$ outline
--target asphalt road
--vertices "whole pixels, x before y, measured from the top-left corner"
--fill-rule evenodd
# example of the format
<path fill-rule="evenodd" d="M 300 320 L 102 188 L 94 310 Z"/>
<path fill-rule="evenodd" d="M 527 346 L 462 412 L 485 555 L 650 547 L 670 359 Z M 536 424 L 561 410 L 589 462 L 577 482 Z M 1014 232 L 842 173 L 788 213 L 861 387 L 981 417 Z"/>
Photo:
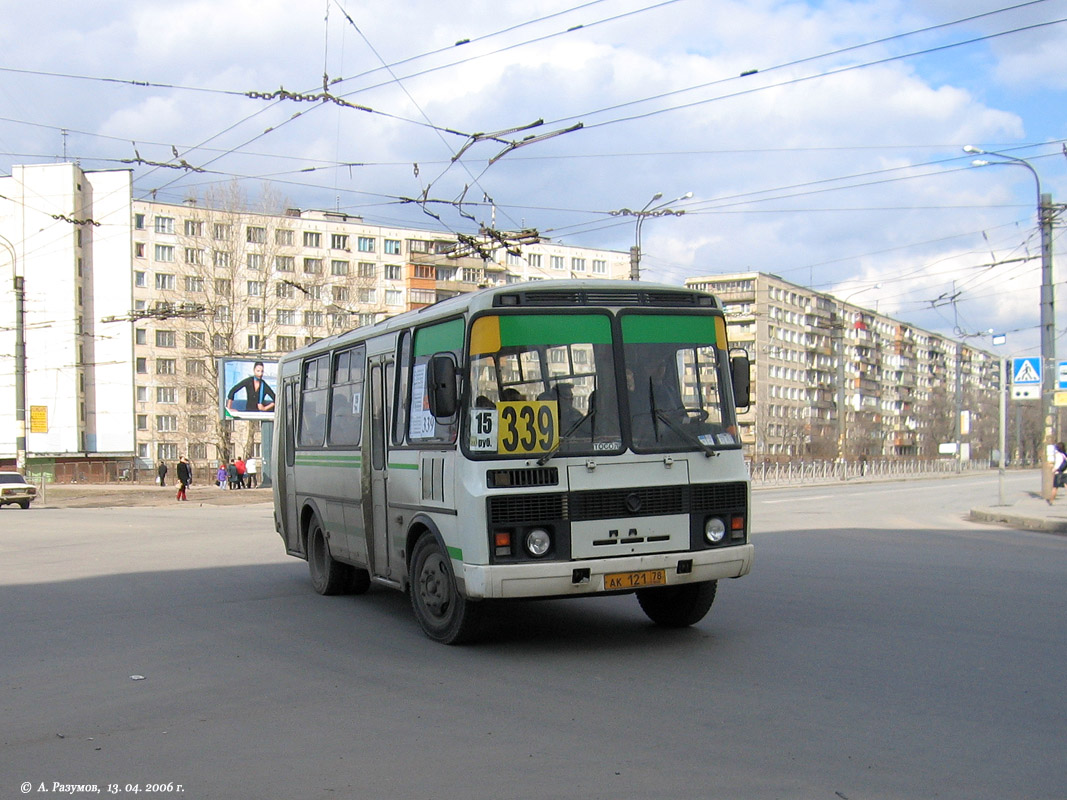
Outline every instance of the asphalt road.
<path fill-rule="evenodd" d="M 381 589 L 362 597 L 322 598 L 311 592 L 304 563 L 285 556 L 267 506 L 0 510 L 0 798 L 35 797 L 60 785 L 97 784 L 101 794 L 163 783 L 163 794 L 193 798 L 841 798 L 1066 798 L 1067 537 L 1013 531 L 965 522 L 962 515 L 995 491 L 995 477 L 980 478 L 759 492 L 755 497 L 757 557 L 752 575 L 722 584 L 713 612 L 692 630 L 664 631 L 651 627 L 632 597 L 517 604 L 502 609 L 489 642 L 456 649 L 435 644 L 420 634 L 404 595 Z"/>

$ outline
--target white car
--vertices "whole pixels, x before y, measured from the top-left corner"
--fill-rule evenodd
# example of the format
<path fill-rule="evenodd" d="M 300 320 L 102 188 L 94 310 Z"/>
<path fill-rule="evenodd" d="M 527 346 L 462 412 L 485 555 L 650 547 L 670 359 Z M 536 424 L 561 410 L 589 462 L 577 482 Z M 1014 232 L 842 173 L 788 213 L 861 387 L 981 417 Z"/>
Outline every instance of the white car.
<path fill-rule="evenodd" d="M 35 486 L 28 484 L 22 475 L 16 472 L 0 472 L 0 506 L 7 504 L 17 504 L 24 509 L 28 509 L 31 502 L 37 497 L 37 490 Z"/>

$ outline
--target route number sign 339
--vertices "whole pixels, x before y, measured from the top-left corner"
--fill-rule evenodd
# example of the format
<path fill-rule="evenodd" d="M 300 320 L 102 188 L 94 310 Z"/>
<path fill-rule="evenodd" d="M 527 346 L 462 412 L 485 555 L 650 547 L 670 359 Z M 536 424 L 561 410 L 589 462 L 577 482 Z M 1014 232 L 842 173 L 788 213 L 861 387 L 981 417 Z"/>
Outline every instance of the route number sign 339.
<path fill-rule="evenodd" d="M 540 454 L 552 451 L 558 443 L 558 405 L 556 401 L 523 401 L 519 402 L 500 402 L 491 408 L 476 408 L 472 410 L 471 417 L 469 448 L 473 451 L 498 453 L 504 455 Z"/>

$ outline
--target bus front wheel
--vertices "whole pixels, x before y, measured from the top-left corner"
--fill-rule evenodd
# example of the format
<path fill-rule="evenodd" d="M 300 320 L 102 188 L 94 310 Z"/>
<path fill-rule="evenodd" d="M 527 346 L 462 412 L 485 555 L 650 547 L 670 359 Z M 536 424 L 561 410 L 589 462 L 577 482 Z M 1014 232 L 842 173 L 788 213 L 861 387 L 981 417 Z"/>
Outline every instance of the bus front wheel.
<path fill-rule="evenodd" d="M 471 640 L 477 635 L 482 609 L 481 604 L 462 597 L 457 588 L 449 557 L 432 534 L 426 532 L 417 541 L 412 551 L 410 566 L 410 597 L 415 616 L 426 635 L 433 640 L 447 644 L 460 644 Z"/>
<path fill-rule="evenodd" d="M 709 611 L 714 601 L 717 587 L 717 580 L 666 587 L 637 590 L 637 599 L 643 611 L 653 622 L 662 627 L 679 628 L 690 626 L 700 621 Z"/>

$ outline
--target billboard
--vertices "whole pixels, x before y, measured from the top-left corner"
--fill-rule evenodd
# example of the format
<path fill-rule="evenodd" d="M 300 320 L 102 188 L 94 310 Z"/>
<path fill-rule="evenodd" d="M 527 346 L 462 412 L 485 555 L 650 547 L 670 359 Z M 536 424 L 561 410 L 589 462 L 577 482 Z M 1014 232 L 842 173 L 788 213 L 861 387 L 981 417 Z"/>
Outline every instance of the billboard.
<path fill-rule="evenodd" d="M 222 358 L 218 360 L 219 390 L 219 410 L 221 419 L 274 420 L 275 389 L 277 385 L 278 363 L 274 361 L 265 361 L 242 358 Z"/>

